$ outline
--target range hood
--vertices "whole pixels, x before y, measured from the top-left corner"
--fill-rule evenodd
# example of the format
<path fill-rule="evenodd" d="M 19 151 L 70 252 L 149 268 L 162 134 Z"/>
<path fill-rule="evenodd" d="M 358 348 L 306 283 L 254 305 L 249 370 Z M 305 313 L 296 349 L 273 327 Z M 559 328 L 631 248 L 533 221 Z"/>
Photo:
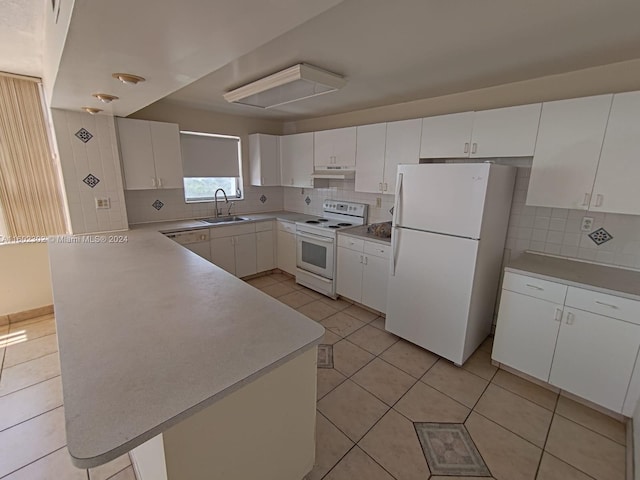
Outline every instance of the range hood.
<path fill-rule="evenodd" d="M 321 179 L 344 180 L 353 180 L 355 177 L 355 168 L 348 166 L 328 166 L 321 169 L 315 169 L 312 175 L 312 179 Z"/>

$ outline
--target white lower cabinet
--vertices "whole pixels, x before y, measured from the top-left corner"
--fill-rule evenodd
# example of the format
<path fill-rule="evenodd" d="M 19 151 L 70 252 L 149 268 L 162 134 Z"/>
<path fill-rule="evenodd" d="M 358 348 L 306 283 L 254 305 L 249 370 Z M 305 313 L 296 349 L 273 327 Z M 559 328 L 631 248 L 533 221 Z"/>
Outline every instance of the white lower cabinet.
<path fill-rule="evenodd" d="M 257 272 L 262 272 L 276 268 L 276 250 L 275 235 L 273 221 L 256 223 L 256 250 Z"/>
<path fill-rule="evenodd" d="M 283 221 L 277 220 L 277 267 L 282 270 L 290 274 L 295 275 L 296 271 L 296 250 L 295 223 Z"/>
<path fill-rule="evenodd" d="M 220 227 L 214 227 L 210 229 L 211 247 L 211 261 L 222 268 L 238 277 L 243 277 L 257 273 L 257 250 L 255 228 L 255 224 L 252 223 L 248 224 Z"/>
<path fill-rule="evenodd" d="M 634 371 L 640 346 L 640 302 L 594 291 L 507 272 L 504 279 L 492 355 L 494 360 L 618 413 L 631 416 L 640 392 L 630 384 Z"/>
<path fill-rule="evenodd" d="M 337 253 L 337 293 L 345 297 L 384 313 L 386 312 L 387 280 L 389 269 L 389 262 L 390 246 L 341 235 L 339 235 Z"/>

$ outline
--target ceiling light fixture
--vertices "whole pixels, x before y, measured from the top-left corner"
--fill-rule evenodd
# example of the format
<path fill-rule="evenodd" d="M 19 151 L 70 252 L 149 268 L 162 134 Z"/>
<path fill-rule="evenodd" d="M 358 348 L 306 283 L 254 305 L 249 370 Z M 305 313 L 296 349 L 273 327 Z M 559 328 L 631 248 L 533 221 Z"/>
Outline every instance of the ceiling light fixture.
<path fill-rule="evenodd" d="M 112 77 L 120 81 L 125 84 L 130 85 L 135 85 L 141 82 L 145 82 L 145 78 L 135 75 L 124 73 L 112 73 Z"/>
<path fill-rule="evenodd" d="M 96 93 L 91 95 L 96 98 L 102 102 L 107 104 L 119 99 L 119 97 L 113 95 L 102 93 Z"/>
<path fill-rule="evenodd" d="M 307 64 L 298 64 L 228 92 L 224 94 L 224 99 L 231 103 L 236 103 L 268 109 L 273 108 L 293 102 L 312 97 L 332 92 L 337 90 L 346 84 L 344 77 Z"/>
<path fill-rule="evenodd" d="M 81 107 L 81 109 L 88 113 L 92 115 L 95 115 L 103 111 L 102 109 L 92 107 L 88 107 L 84 106 L 86 107 Z"/>

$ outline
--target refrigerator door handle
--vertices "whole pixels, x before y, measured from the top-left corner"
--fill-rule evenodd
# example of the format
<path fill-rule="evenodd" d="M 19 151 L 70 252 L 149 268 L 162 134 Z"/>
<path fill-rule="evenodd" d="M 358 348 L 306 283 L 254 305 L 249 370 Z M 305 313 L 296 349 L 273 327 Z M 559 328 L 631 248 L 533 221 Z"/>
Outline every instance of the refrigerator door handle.
<path fill-rule="evenodd" d="M 396 184 L 395 200 L 394 204 L 393 217 L 393 223 L 396 225 L 393 232 L 391 240 L 392 257 L 391 274 L 393 276 L 395 276 L 396 267 L 397 245 L 397 238 L 399 230 L 397 228 L 401 203 L 400 197 L 401 197 L 403 178 L 403 173 L 398 173 L 398 176 Z"/>
<path fill-rule="evenodd" d="M 396 270 L 397 252 L 398 236 L 400 231 L 398 227 L 394 227 L 394 231 L 391 238 L 391 248 L 392 252 L 391 259 L 391 276 L 395 276 Z"/>

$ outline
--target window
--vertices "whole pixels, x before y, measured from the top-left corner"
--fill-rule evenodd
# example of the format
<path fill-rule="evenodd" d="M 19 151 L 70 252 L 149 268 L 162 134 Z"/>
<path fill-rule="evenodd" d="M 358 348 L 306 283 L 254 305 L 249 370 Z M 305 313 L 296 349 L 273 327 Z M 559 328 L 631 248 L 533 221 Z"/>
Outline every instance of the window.
<path fill-rule="evenodd" d="M 219 188 L 223 189 L 228 198 L 242 199 L 242 178 L 240 137 L 193 132 L 181 131 L 181 145 L 183 161 L 185 198 L 186 203 L 213 201 L 215 193 Z M 222 193 L 218 191 L 218 199 L 225 198 Z"/>

